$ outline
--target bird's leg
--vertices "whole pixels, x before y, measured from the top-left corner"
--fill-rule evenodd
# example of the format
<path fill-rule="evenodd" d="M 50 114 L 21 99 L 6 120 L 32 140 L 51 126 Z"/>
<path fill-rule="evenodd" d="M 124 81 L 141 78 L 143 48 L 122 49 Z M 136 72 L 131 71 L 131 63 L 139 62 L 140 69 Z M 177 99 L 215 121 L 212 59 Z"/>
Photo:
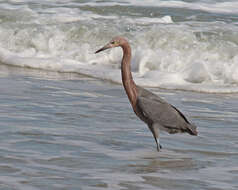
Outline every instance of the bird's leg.
<path fill-rule="evenodd" d="M 157 147 L 157 151 L 159 152 L 162 147 L 159 142 L 159 131 L 158 127 L 157 127 L 154 125 L 151 126 L 153 127 L 149 127 L 152 133 L 156 143 Z"/>
<path fill-rule="evenodd" d="M 160 143 L 159 142 L 159 138 L 157 139 L 156 137 L 155 139 L 157 147 L 157 151 L 159 152 L 161 148 L 162 150 L 162 147 Z"/>
<path fill-rule="evenodd" d="M 156 143 L 157 147 L 157 150 L 159 153 L 161 146 L 158 142 L 156 132 L 155 134 L 154 130 L 151 130 Z"/>
<path fill-rule="evenodd" d="M 157 147 L 157 151 L 159 152 L 161 147 L 156 138 L 155 139 Z"/>

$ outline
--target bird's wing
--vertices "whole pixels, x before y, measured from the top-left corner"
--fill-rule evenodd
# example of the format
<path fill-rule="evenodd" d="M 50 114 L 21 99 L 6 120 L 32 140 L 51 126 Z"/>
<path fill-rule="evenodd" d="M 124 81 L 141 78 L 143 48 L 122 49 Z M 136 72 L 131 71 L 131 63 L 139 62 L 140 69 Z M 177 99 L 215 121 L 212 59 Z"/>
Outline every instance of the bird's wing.
<path fill-rule="evenodd" d="M 139 86 L 137 86 L 138 93 L 139 95 L 137 96 L 141 97 L 151 100 L 155 101 L 156 102 L 163 103 L 167 104 L 168 103 L 157 95 Z"/>
<path fill-rule="evenodd" d="M 137 101 L 137 105 L 138 109 L 142 112 L 147 119 L 153 123 L 163 127 L 163 129 L 169 132 L 170 133 L 185 132 L 189 132 L 190 134 L 190 125 L 191 125 L 182 113 L 174 107 L 164 101 L 161 102 L 157 100 L 149 99 L 148 99 L 144 97 L 138 97 Z"/>

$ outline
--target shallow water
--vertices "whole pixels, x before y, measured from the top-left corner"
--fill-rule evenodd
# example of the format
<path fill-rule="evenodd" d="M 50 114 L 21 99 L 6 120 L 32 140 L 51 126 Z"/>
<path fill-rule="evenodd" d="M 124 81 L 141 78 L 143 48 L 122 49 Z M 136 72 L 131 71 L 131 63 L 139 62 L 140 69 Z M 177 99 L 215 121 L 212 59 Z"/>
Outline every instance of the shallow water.
<path fill-rule="evenodd" d="M 237 94 L 208 94 L 156 89 L 150 89 L 161 96 L 181 110 L 198 126 L 199 136 L 195 137 L 184 134 L 172 135 L 161 133 L 162 151 L 158 153 L 152 136 L 145 124 L 140 121 L 134 114 L 129 104 L 125 93 L 121 85 L 111 83 L 74 74 L 68 74 L 10 67 L 1 65 L 0 70 L 0 170 L 0 190 L 6 190 L 71 189 L 69 190 L 88 189 L 148 189 L 152 190 L 167 189 L 183 190 L 187 189 L 228 190 L 236 190 L 238 186 L 237 180 L 238 176 L 238 121 Z"/>

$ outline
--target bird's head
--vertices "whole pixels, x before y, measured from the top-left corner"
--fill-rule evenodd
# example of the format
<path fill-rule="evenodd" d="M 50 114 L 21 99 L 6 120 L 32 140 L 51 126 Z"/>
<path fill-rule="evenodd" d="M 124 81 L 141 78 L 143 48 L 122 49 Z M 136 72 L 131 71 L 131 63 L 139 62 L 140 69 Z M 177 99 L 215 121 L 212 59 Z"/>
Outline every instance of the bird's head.
<path fill-rule="evenodd" d="M 116 37 L 115 37 L 107 44 L 103 47 L 96 51 L 95 53 L 98 53 L 107 49 L 113 48 L 116 47 L 121 46 L 125 43 L 127 43 L 127 40 L 125 38 L 118 36 Z"/>

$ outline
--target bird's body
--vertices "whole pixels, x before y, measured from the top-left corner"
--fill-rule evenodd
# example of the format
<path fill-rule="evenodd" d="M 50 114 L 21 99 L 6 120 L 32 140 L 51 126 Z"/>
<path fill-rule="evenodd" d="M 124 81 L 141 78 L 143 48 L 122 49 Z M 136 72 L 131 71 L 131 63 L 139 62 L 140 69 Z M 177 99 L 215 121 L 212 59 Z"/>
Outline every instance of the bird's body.
<path fill-rule="evenodd" d="M 152 133 L 157 145 L 157 150 L 159 151 L 161 147 L 158 142 L 159 138 L 159 131 L 162 130 L 166 131 L 171 134 L 176 133 L 181 133 L 186 132 L 192 135 L 197 135 L 196 126 L 190 123 L 182 113 L 176 108 L 165 101 L 155 94 L 141 87 L 136 85 L 133 79 L 131 72 L 131 68 L 130 64 L 131 60 L 131 50 L 130 46 L 128 42 L 125 38 L 119 37 L 114 37 L 112 41 L 102 48 L 95 52 L 97 53 L 106 49 L 120 46 L 123 50 L 123 56 L 121 64 L 122 81 L 129 100 L 136 115 L 143 121 L 147 124 L 149 128 Z"/>

